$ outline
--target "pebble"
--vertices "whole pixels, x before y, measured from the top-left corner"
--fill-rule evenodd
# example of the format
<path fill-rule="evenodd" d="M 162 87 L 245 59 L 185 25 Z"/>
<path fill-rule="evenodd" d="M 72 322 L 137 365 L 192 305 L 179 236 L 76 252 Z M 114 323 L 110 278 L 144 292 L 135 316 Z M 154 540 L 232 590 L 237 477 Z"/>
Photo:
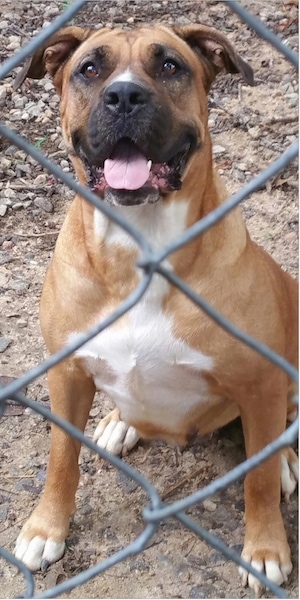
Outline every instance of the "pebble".
<path fill-rule="evenodd" d="M 10 289 L 21 292 L 21 291 L 25 291 L 30 287 L 30 283 L 28 281 L 21 279 L 17 279 L 12 281 L 11 281 L 9 285 Z"/>
<path fill-rule="evenodd" d="M 2 504 L 2 506 L 0 506 L 0 521 L 5 521 L 7 517 L 8 509 L 8 505 L 6 504 Z"/>
<path fill-rule="evenodd" d="M 2 336 L 0 338 L 0 351 L 1 353 L 5 351 L 9 346 L 12 342 L 12 340 L 13 339 Z"/>
<path fill-rule="evenodd" d="M 7 92 L 6 88 L 1 86 L 0 89 L 0 105 L 3 105 L 5 102 L 7 96 Z"/>
<path fill-rule="evenodd" d="M 45 174 L 40 174 L 34 179 L 33 183 L 38 186 L 40 185 L 44 185 L 46 183 L 47 179 L 47 175 Z"/>
<path fill-rule="evenodd" d="M 117 479 L 117 483 L 120 485 L 124 492 L 128 493 L 132 493 L 138 487 L 136 482 L 120 471 L 118 471 L 116 478 Z"/>
<path fill-rule="evenodd" d="M 25 479 L 21 479 L 15 484 L 14 489 L 17 491 L 26 490 L 26 487 L 30 486 L 34 486 L 35 480 L 32 478 L 27 478 Z M 27 410 L 28 409 L 25 409 L 25 413 Z"/>
<path fill-rule="evenodd" d="M 45 91 L 48 92 L 53 90 L 54 89 L 55 89 L 53 84 L 50 80 L 46 80 L 43 87 L 44 87 Z"/>
<path fill-rule="evenodd" d="M 16 197 L 16 195 L 15 191 L 10 188 L 11 187 L 7 187 L 2 193 L 3 197 L 6 198 L 11 199 Z"/>
<path fill-rule="evenodd" d="M 226 148 L 220 145 L 214 145 L 213 148 L 213 153 L 216 154 L 221 154 L 225 152 L 226 150 Z"/>
<path fill-rule="evenodd" d="M 12 241 L 10 240 L 4 240 L 2 244 L 2 246 L 3 250 L 7 250 L 11 249 L 14 245 Z"/>
<path fill-rule="evenodd" d="M 15 210 L 19 210 L 24 208 L 24 207 L 22 202 L 17 202 L 14 204 L 12 204 L 12 209 Z"/>
<path fill-rule="evenodd" d="M 16 323 L 18 328 L 24 328 L 28 326 L 28 321 L 25 319 L 18 319 Z"/>
<path fill-rule="evenodd" d="M 7 252 L 1 250 L 0 253 L 0 265 L 8 264 L 9 263 L 13 261 L 13 259 L 12 255 Z M 2 246 L 3 248 L 3 243 Z"/>
<path fill-rule="evenodd" d="M 34 205 L 38 208 L 48 213 L 52 213 L 53 211 L 53 206 L 51 202 L 45 198 L 41 197 L 37 197 L 34 201 Z"/>
<path fill-rule="evenodd" d="M 291 93 L 286 95 L 287 100 L 290 107 L 293 108 L 298 106 L 298 94 L 296 93 Z"/>
<path fill-rule="evenodd" d="M 78 512 L 82 515 L 87 515 L 93 512 L 93 510 L 92 506 L 88 504 L 84 504 L 83 506 L 78 509 Z"/>
<path fill-rule="evenodd" d="M 12 162 L 12 161 L 4 157 L 1 157 L 0 162 L 0 168 L 2 171 L 7 169 L 11 166 Z"/>
<path fill-rule="evenodd" d="M 208 499 L 206 500 L 204 500 L 202 504 L 204 509 L 209 512 L 215 512 L 217 508 L 217 507 L 216 503 Z"/>
<path fill-rule="evenodd" d="M 4 217 L 8 209 L 8 207 L 6 205 L 2 204 L 0 206 L 0 217 Z"/>
<path fill-rule="evenodd" d="M 193 599 L 202 599 L 207 597 L 206 593 L 205 592 L 201 586 L 194 586 L 190 589 L 189 593 L 188 598 Z"/>
<path fill-rule="evenodd" d="M 0 197 L 0 206 L 3 205 L 9 207 L 11 207 L 13 203 L 13 201 L 9 198 Z"/>
<path fill-rule="evenodd" d="M 67 160 L 63 159 L 60 161 L 60 165 L 62 169 L 69 168 L 69 162 Z"/>

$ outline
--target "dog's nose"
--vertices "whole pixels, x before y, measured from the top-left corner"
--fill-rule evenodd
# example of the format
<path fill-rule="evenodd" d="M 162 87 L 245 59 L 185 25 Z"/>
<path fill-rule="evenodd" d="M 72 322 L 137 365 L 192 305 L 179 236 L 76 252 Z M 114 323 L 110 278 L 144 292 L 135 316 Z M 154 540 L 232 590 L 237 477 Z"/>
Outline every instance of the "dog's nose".
<path fill-rule="evenodd" d="M 112 113 L 119 114 L 131 114 L 136 113 L 147 104 L 149 96 L 147 89 L 138 84 L 131 82 L 126 82 L 116 81 L 107 87 L 104 96 L 104 104 Z"/>

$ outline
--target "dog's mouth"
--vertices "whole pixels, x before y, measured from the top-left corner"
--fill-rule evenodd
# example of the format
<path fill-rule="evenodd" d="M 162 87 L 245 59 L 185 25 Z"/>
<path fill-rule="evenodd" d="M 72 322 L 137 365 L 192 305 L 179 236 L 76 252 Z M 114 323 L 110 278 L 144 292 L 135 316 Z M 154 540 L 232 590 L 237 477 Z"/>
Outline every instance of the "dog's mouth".
<path fill-rule="evenodd" d="M 96 193 L 105 193 L 108 189 L 127 192 L 126 197 L 131 192 L 133 197 L 135 192 L 145 189 L 158 192 L 157 196 L 181 189 L 182 184 L 181 179 L 188 157 L 191 145 L 189 142 L 184 143 L 179 152 L 175 154 L 166 162 L 156 162 L 146 155 L 133 141 L 128 138 L 123 138 L 116 143 L 109 156 L 98 166 L 88 164 L 87 169 L 89 187 Z"/>

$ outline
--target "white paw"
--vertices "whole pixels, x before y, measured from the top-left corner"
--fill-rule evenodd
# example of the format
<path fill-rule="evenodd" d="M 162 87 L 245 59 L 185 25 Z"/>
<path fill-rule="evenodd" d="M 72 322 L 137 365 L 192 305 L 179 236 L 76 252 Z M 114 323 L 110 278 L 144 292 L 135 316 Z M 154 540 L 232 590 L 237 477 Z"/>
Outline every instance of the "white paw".
<path fill-rule="evenodd" d="M 299 477 L 299 467 L 298 458 L 296 454 L 293 449 L 289 447 L 284 449 L 281 453 L 281 490 L 286 502 L 288 502 L 291 494 L 293 493 L 297 485 Z"/>
<path fill-rule="evenodd" d="M 40 570 L 45 571 L 50 564 L 56 562 L 63 556 L 65 549 L 65 542 L 56 542 L 50 539 L 44 539 L 40 536 L 36 536 L 31 539 L 21 532 L 16 542 L 15 555 L 19 560 L 23 561 L 28 568 L 32 571 Z"/>
<path fill-rule="evenodd" d="M 101 420 L 95 431 L 93 438 L 97 445 L 115 455 L 126 455 L 136 444 L 139 439 L 139 435 L 134 427 L 130 426 L 119 419 L 119 412 L 115 410 Z"/>
<path fill-rule="evenodd" d="M 292 564 L 288 563 L 285 565 L 281 565 L 275 560 L 268 560 L 262 561 L 252 560 L 251 565 L 258 571 L 263 573 L 274 583 L 280 586 L 283 582 L 287 581 L 288 576 L 292 570 Z M 242 576 L 242 583 L 245 587 L 248 584 L 250 588 L 254 590 L 255 594 L 258 596 L 264 586 L 258 579 L 241 567 L 239 567 L 239 572 Z"/>

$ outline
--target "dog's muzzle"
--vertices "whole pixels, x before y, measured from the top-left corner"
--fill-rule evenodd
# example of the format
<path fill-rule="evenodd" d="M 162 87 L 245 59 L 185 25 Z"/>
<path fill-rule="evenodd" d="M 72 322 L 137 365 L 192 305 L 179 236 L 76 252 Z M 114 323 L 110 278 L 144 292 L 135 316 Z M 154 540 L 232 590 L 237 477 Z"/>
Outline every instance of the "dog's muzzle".
<path fill-rule="evenodd" d="M 155 104 L 153 94 L 148 88 L 133 82 L 115 81 L 105 89 L 100 106 L 90 116 L 88 144 L 79 142 L 79 153 L 86 167 L 88 184 L 91 189 L 113 204 L 138 204 L 158 201 L 160 196 L 180 189 L 182 185 L 181 178 L 191 151 L 196 146 L 195 137 L 190 130 L 179 131 L 176 141 L 170 143 L 169 124 L 162 109 Z"/>

